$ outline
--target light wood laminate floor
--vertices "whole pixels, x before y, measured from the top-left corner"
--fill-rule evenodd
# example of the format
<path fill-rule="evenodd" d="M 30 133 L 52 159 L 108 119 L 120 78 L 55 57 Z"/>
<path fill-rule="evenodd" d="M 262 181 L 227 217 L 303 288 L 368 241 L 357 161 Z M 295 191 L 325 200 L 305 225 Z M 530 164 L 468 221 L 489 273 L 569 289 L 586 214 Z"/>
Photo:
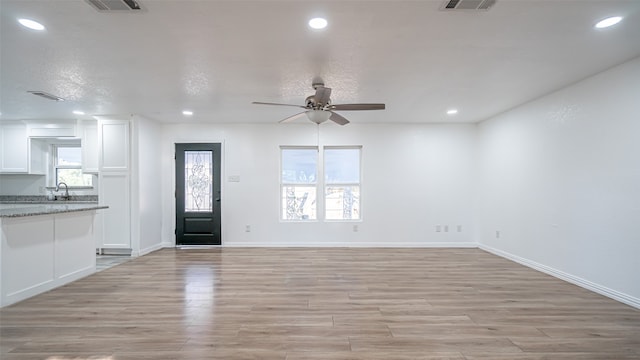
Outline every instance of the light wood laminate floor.
<path fill-rule="evenodd" d="M 640 359 L 640 311 L 633 308 L 477 249 L 307 248 L 219 248 L 186 250 L 164 249 L 106 270 L 63 287 L 0 310 L 0 359 L 284 359 L 288 360 L 405 359 L 490 359 L 494 360 L 551 359 Z"/>

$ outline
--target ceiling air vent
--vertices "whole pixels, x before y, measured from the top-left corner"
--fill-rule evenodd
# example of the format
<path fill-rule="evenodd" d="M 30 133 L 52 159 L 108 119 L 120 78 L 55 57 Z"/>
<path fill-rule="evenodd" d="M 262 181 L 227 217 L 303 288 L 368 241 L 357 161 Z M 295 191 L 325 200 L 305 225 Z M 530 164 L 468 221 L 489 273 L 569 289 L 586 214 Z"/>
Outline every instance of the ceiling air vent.
<path fill-rule="evenodd" d="M 129 11 L 142 10 L 138 2 L 134 0 L 85 0 L 99 11 L 103 12 L 114 11 Z"/>
<path fill-rule="evenodd" d="M 38 96 L 51 100 L 58 101 L 64 101 L 64 99 L 60 97 L 41 91 L 27 91 L 27 92 L 32 94 Z"/>
<path fill-rule="evenodd" d="M 485 11 L 489 9 L 495 4 L 496 0 L 446 0 L 441 8 L 441 10 L 449 11 L 454 10 L 463 10 L 470 11 L 483 10 Z"/>

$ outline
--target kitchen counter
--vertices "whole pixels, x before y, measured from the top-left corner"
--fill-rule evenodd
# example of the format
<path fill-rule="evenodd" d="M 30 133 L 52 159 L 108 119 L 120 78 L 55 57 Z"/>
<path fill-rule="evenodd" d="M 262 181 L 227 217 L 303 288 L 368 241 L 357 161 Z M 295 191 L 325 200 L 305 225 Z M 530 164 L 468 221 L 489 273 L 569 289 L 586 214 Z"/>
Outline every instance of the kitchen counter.
<path fill-rule="evenodd" d="M 41 215 L 83 211 L 105 209 L 109 206 L 99 205 L 98 203 L 88 202 L 64 202 L 36 203 L 17 202 L 13 203 L 0 203 L 0 217 L 19 217 Z"/>
<path fill-rule="evenodd" d="M 6 306 L 63 285 L 89 275 L 95 272 L 95 222 L 97 210 L 109 208 L 96 202 L 74 203 L 58 201 L 45 203 L 0 203 L 0 306 Z"/>

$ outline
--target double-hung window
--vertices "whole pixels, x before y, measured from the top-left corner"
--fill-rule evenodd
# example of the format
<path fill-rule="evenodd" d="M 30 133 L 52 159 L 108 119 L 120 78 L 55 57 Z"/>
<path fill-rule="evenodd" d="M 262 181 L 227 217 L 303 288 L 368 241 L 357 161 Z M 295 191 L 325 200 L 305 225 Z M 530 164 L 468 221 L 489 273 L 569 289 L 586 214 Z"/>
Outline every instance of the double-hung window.
<path fill-rule="evenodd" d="M 54 185 L 63 182 L 69 187 L 93 187 L 93 178 L 91 174 L 82 174 L 81 151 L 80 146 L 72 145 L 53 145 L 53 152 L 54 156 L 53 163 L 54 170 L 53 168 Z"/>
<path fill-rule="evenodd" d="M 281 219 L 293 221 L 324 220 L 336 221 L 341 220 L 361 220 L 360 195 L 360 165 L 361 147 L 324 147 L 321 153 L 314 147 L 281 147 Z"/>
<path fill-rule="evenodd" d="M 281 215 L 283 220 L 317 220 L 317 178 L 318 150 L 314 147 L 297 147 L 293 148 L 283 147 L 281 150 Z"/>
<path fill-rule="evenodd" d="M 325 220 L 360 220 L 360 155 L 361 149 L 357 147 L 324 147 L 324 172 Z"/>

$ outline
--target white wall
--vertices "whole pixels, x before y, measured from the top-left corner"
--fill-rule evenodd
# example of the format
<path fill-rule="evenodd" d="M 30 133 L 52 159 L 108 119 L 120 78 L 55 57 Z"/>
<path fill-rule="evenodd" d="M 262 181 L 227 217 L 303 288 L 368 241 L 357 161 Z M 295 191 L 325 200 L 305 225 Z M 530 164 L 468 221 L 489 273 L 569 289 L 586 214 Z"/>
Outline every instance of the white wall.
<path fill-rule="evenodd" d="M 481 246 L 485 248 L 638 307 L 640 301 L 640 57 L 636 59 L 520 107 L 482 123 L 479 127 L 480 166 L 482 170 L 480 190 L 481 198 L 479 217 Z"/>
<path fill-rule="evenodd" d="M 195 124 L 163 125 L 162 130 L 162 158 L 163 204 L 162 234 L 164 246 L 174 245 L 175 208 L 174 195 L 174 144 L 181 142 L 223 142 L 222 227 L 222 242 L 227 246 L 440 246 L 475 246 L 472 242 L 473 185 L 475 181 L 474 165 L 476 125 L 427 125 L 423 124 L 387 125 L 362 125 L 352 124 L 342 127 L 329 122 L 320 126 L 320 145 L 362 145 L 362 221 L 358 223 L 359 232 L 353 232 L 353 222 L 331 222 L 289 223 L 279 221 L 279 176 L 280 158 L 279 145 L 316 145 L 318 140 L 317 126 L 311 123 L 276 125 Z M 437 224 L 449 226 L 449 232 L 435 233 Z M 227 176 L 240 176 L 240 182 L 226 182 Z M 251 232 L 245 232 L 245 225 L 251 225 Z M 463 231 L 457 233 L 458 224 Z"/>
<path fill-rule="evenodd" d="M 161 235 L 162 223 L 162 184 L 161 180 L 162 174 L 160 153 L 161 147 L 158 140 L 161 136 L 161 127 L 158 123 L 140 116 L 132 116 L 133 130 L 132 162 L 133 162 L 131 211 L 132 217 L 132 245 L 134 253 L 141 255 L 160 248 L 162 241 Z"/>

